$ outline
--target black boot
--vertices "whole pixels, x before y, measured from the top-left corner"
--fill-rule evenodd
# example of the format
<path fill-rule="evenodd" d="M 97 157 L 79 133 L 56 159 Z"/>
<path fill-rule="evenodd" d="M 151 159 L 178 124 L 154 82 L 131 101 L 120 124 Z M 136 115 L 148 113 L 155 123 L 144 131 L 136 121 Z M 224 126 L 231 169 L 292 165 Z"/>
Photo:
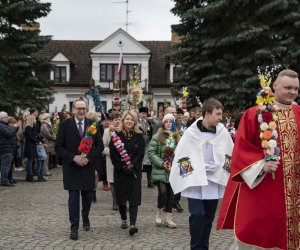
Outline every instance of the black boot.
<path fill-rule="evenodd" d="M 174 203 L 173 205 L 173 209 L 174 207 L 177 211 L 178 212 L 180 213 L 183 212 L 184 209 L 183 209 L 179 203 L 178 201 L 177 203 Z"/>

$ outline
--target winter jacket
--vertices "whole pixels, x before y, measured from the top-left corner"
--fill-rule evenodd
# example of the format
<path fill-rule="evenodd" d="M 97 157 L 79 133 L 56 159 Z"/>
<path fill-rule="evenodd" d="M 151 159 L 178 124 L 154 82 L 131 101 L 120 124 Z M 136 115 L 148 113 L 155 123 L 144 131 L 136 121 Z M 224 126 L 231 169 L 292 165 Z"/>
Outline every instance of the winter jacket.
<path fill-rule="evenodd" d="M 18 127 L 14 127 L 14 128 L 9 127 L 8 123 L 1 121 L 0 122 L 0 155 L 3 154 L 13 153 L 13 152 L 15 148 L 15 138 Z"/>
<path fill-rule="evenodd" d="M 151 177 L 153 183 L 158 182 L 169 183 L 169 174 L 170 172 L 166 170 L 163 166 L 163 162 L 164 162 L 166 156 L 165 153 L 166 149 L 166 145 L 164 145 L 160 142 L 158 137 L 158 133 L 156 133 L 152 138 L 148 151 L 148 155 L 151 162 L 153 166 Z M 175 148 L 176 144 L 174 144 L 172 148 L 175 152 Z M 166 138 L 168 137 L 168 133 L 165 133 Z"/>

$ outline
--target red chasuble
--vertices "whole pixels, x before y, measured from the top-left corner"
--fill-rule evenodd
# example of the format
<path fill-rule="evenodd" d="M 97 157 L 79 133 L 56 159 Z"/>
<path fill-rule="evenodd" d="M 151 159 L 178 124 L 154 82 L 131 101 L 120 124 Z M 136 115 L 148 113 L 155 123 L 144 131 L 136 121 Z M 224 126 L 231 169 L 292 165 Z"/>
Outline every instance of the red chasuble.
<path fill-rule="evenodd" d="M 240 173 L 264 158 L 263 150 L 259 136 L 260 130 L 257 118 L 257 107 L 250 108 L 243 116 L 239 125 L 237 136 L 232 157 L 232 172 L 224 196 L 217 224 L 217 229 L 234 229 L 235 235 L 239 241 L 247 245 L 265 248 L 275 248 L 293 250 L 300 249 L 300 167 L 299 156 L 300 148 L 299 144 L 300 140 L 300 107 L 294 104 L 290 110 L 279 110 L 277 123 L 279 135 L 278 141 L 281 151 L 281 158 L 278 169 L 275 174 L 275 180 L 273 180 L 271 174 L 267 174 L 259 185 L 251 189 L 247 185 L 243 180 Z"/>

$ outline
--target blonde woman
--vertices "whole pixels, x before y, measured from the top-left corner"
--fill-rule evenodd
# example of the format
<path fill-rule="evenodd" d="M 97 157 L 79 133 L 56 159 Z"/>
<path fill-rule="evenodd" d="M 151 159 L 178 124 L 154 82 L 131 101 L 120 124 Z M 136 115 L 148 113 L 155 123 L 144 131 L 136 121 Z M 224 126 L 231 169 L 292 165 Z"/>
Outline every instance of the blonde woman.
<path fill-rule="evenodd" d="M 129 202 L 130 225 L 129 234 L 133 235 L 138 232 L 138 228 L 135 226 L 137 217 L 138 207 L 141 203 L 141 176 L 142 164 L 145 148 L 145 143 L 141 132 L 138 127 L 138 119 L 136 113 L 132 111 L 125 111 L 121 119 L 120 130 L 112 134 L 112 138 L 109 145 L 111 159 L 114 166 L 114 183 L 117 202 L 122 221 L 121 228 L 124 229 L 128 228 L 126 205 L 128 200 Z"/>
<path fill-rule="evenodd" d="M 52 175 L 49 170 L 49 158 L 51 155 L 55 155 L 55 143 L 56 137 L 53 130 L 50 118 L 52 116 L 48 113 L 44 113 L 39 116 L 39 119 L 41 123 L 41 133 L 44 135 L 45 139 L 45 147 L 47 154 L 47 158 L 44 165 L 45 173 L 46 176 L 50 176 Z"/>
<path fill-rule="evenodd" d="M 46 181 L 43 177 L 43 166 L 44 160 L 40 160 L 38 158 L 37 145 L 41 143 L 41 140 L 38 139 L 38 135 L 36 131 L 36 117 L 33 115 L 31 115 L 26 119 L 24 135 L 25 133 L 25 149 L 24 156 L 28 158 L 27 163 L 27 172 L 26 181 L 33 182 L 34 182 L 33 173 L 33 163 L 34 159 L 37 159 L 38 173 L 38 181 L 41 182 Z"/>
<path fill-rule="evenodd" d="M 119 129 L 121 120 L 121 115 L 118 111 L 114 111 L 109 115 L 110 125 L 110 126 L 104 130 L 103 140 L 104 148 L 103 155 L 104 155 L 106 159 L 106 163 L 107 181 L 109 182 L 110 186 L 111 193 L 113 198 L 113 210 L 118 210 L 118 207 L 116 203 L 116 198 L 114 184 L 114 176 L 113 178 L 114 172 L 114 167 L 111 160 L 110 155 L 109 144 L 111 140 L 111 136 L 112 132 L 118 129 Z"/>

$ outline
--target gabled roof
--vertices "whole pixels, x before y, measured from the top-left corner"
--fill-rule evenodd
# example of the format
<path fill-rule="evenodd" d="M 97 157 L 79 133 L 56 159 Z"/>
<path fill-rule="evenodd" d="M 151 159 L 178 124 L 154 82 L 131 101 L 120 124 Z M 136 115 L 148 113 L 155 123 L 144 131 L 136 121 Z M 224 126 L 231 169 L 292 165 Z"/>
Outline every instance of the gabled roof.
<path fill-rule="evenodd" d="M 36 54 L 39 56 L 46 56 L 49 60 L 60 52 L 71 61 L 71 71 L 70 82 L 67 84 L 58 84 L 61 86 L 89 86 L 91 79 L 91 67 L 92 67 L 90 55 L 92 49 L 99 45 L 101 41 L 67 40 L 52 40 L 41 50 Z M 163 56 L 169 52 L 171 47 L 171 41 L 139 41 L 139 43 L 149 50 L 151 54 L 149 72 L 149 83 L 151 87 L 166 87 L 170 86 L 169 73 L 169 68 L 166 67 L 167 63 Z"/>
<path fill-rule="evenodd" d="M 120 48 L 121 46 L 124 54 L 133 52 L 137 54 L 146 54 L 150 53 L 149 49 L 139 42 L 134 38 L 122 29 L 120 28 L 100 43 L 95 47 L 91 49 L 91 53 L 118 53 L 120 52 Z M 126 43 L 126 46 L 124 46 L 124 43 Z"/>
<path fill-rule="evenodd" d="M 58 52 L 55 56 L 50 59 L 50 61 L 55 62 L 70 62 L 70 61 L 62 52 Z"/>

